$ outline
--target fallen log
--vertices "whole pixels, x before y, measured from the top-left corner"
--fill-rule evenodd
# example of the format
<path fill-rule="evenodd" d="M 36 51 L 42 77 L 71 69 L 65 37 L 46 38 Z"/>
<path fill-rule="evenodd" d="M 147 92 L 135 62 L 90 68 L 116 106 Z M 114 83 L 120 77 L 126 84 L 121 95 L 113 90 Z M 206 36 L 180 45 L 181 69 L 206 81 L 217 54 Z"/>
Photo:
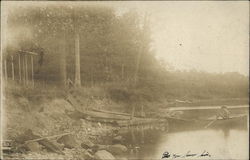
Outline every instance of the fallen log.
<path fill-rule="evenodd" d="M 46 139 L 50 139 L 58 137 L 68 135 L 73 133 L 65 133 L 63 134 L 55 135 L 51 136 L 43 137 L 35 139 L 25 141 L 25 145 L 26 144 L 30 142 L 34 142 Z"/>

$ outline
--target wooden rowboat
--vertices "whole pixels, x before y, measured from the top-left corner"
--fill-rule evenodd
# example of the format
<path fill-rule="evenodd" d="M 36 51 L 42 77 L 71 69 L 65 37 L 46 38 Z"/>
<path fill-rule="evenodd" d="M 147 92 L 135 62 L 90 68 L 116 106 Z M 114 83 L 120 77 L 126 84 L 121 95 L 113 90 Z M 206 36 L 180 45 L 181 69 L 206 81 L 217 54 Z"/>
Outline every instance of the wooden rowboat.
<path fill-rule="evenodd" d="M 220 129 L 226 128 L 229 129 L 246 129 L 248 125 L 248 116 L 246 115 L 235 115 L 237 116 L 232 116 L 226 119 L 216 119 L 216 116 L 205 119 L 186 119 L 171 117 L 167 117 L 167 118 L 169 125 L 169 129 L 170 131 L 174 131 L 201 129 L 207 128 Z"/>

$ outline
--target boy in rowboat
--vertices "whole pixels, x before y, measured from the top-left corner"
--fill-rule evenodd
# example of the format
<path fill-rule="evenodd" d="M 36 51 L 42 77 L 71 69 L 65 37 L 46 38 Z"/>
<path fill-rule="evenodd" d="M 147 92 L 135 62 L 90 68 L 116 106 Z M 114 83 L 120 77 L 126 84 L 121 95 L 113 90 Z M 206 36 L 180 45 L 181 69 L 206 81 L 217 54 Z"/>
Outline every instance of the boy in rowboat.
<path fill-rule="evenodd" d="M 222 119 L 228 119 L 230 114 L 230 112 L 226 106 L 222 106 L 217 114 L 216 120 L 217 118 L 218 120 L 221 116 Z"/>
<path fill-rule="evenodd" d="M 216 120 L 221 119 L 228 119 L 230 114 L 230 112 L 226 106 L 222 106 L 218 111 L 217 116 L 216 114 L 216 119 L 215 119 L 206 125 L 204 128 L 206 128 L 212 125 Z"/>

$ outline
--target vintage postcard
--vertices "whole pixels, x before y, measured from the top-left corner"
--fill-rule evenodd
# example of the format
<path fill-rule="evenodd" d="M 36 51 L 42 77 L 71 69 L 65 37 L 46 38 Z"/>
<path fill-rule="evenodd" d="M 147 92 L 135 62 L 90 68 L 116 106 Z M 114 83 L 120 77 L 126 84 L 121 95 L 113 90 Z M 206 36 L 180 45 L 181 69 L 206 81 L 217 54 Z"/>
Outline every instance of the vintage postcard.
<path fill-rule="evenodd" d="M 209 160 L 249 160 L 249 18 L 249 1 L 243 1 L 1 1 L 1 8 L 1 159 L 8 160 L 16 159 L 33 160 L 165 160 L 190 160 L 194 159 Z"/>

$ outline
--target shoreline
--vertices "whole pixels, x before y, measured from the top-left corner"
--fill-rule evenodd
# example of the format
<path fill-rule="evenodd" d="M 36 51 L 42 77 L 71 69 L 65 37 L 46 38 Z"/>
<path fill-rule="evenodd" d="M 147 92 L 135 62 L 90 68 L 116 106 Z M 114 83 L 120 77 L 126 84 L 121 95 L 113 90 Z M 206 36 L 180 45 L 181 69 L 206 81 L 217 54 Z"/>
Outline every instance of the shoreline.
<path fill-rule="evenodd" d="M 167 104 L 166 106 L 169 107 L 197 107 L 197 108 L 205 106 L 218 106 L 223 105 L 232 106 L 249 105 L 249 99 L 247 98 L 226 98 L 228 99 L 223 98 L 221 99 L 215 99 L 197 100 L 189 101 L 173 102 Z"/>

